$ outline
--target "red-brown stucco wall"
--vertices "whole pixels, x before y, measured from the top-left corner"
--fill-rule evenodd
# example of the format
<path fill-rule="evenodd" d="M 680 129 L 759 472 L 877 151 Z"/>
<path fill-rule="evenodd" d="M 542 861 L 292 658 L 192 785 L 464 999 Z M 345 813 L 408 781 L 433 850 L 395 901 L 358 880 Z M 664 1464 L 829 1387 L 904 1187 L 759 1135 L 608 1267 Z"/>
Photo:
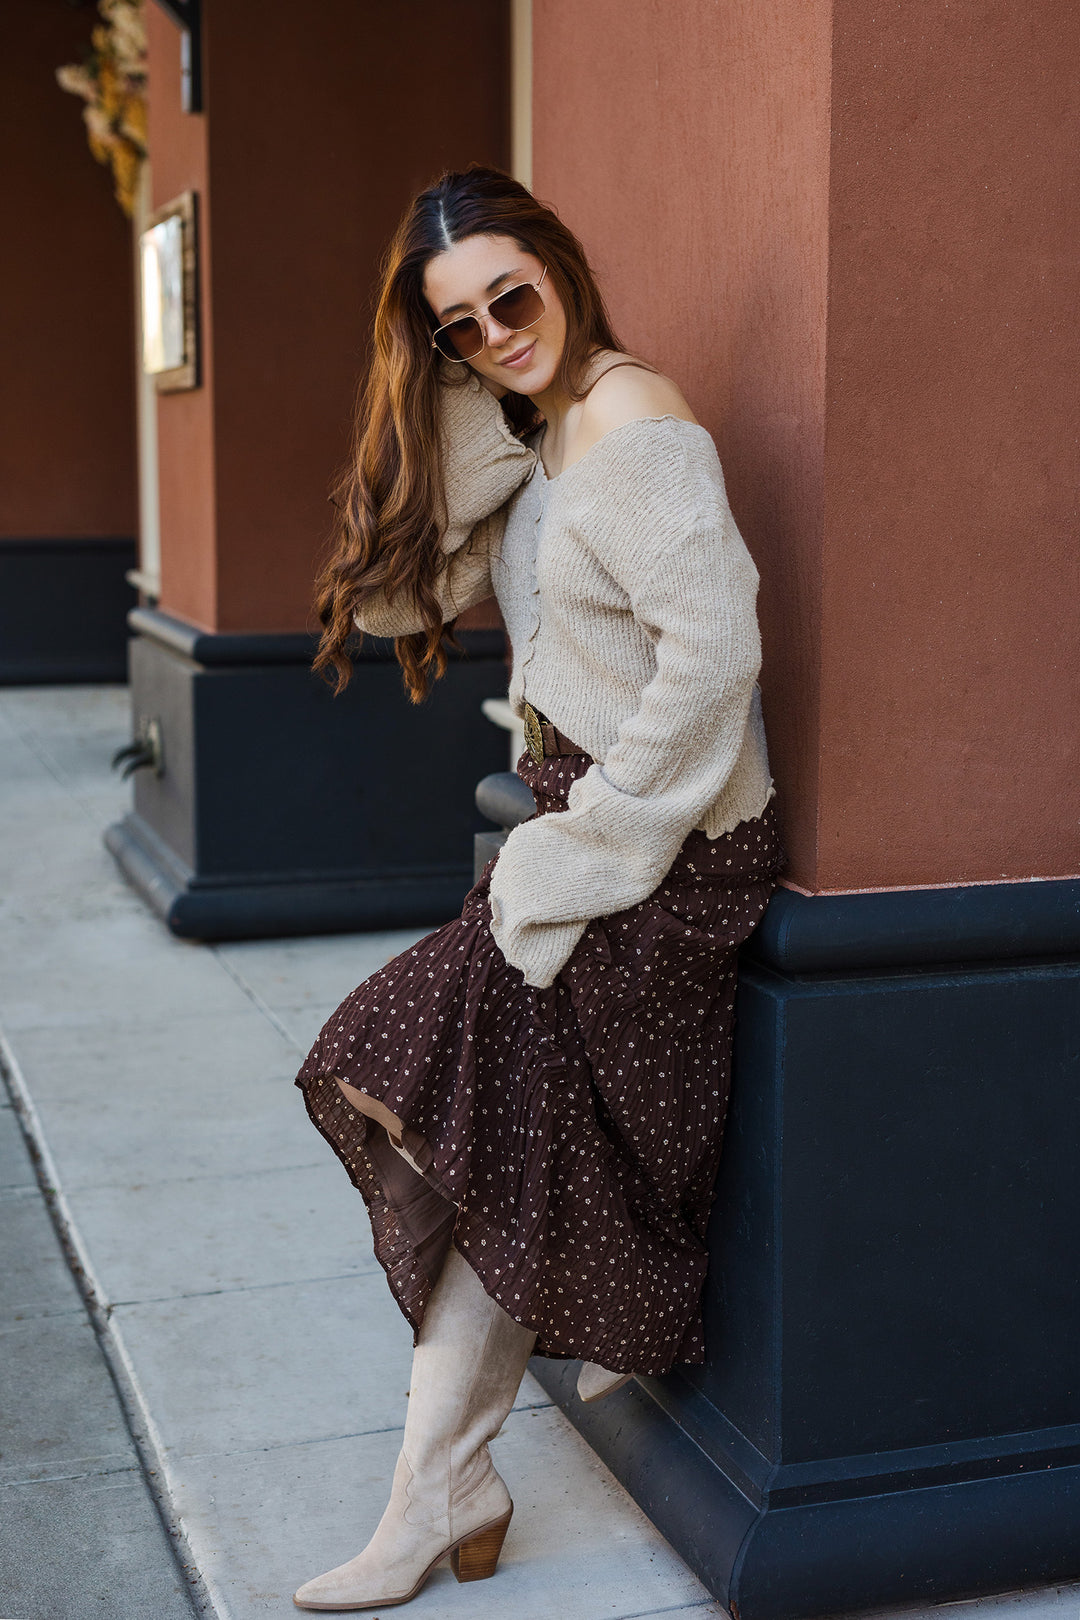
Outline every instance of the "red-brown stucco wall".
<path fill-rule="evenodd" d="M 132 537 L 136 524 L 132 230 L 113 197 L 112 173 L 96 163 L 88 149 L 80 100 L 58 87 L 55 68 L 84 59 L 95 12 L 34 0 L 10 0 L 4 9 L 4 48 L 0 55 L 0 148 L 4 155 L 4 242 L 0 257 L 0 312 L 3 379 L 0 389 L 0 536 L 24 538 Z"/>
<path fill-rule="evenodd" d="M 205 310 L 212 308 L 212 361 L 202 401 L 188 395 L 189 432 L 176 396 L 159 404 L 162 462 L 172 469 L 162 488 L 163 609 L 221 631 L 291 631 L 309 624 L 314 573 L 330 527 L 327 494 L 347 448 L 354 393 L 371 318 L 370 297 L 377 263 L 410 196 L 446 166 L 507 159 L 507 15 L 503 0 L 462 0 L 447 28 L 445 8 L 430 0 L 405 6 L 357 6 L 354 0 L 330 0 L 303 13 L 253 0 L 233 0 L 206 9 L 206 115 L 196 120 L 179 112 L 178 92 L 167 84 L 151 132 L 156 197 L 182 188 L 183 174 L 170 158 L 165 183 L 156 157 L 187 123 L 205 126 L 205 170 L 198 175 L 208 253 Z M 197 499 L 184 496 L 185 468 L 195 481 Z M 207 477 L 214 493 L 209 519 L 203 494 Z M 205 454 L 205 431 L 212 432 L 213 456 Z"/>
<path fill-rule="evenodd" d="M 599 273 L 621 341 L 672 375 L 718 444 L 733 510 L 762 575 L 759 607 L 765 650 L 762 683 L 772 765 L 784 792 L 787 835 L 796 870 L 813 871 L 816 847 L 819 621 L 822 529 L 829 128 L 829 5 L 826 0 L 782 0 L 770 7 L 749 7 L 739 0 L 673 0 L 663 6 L 610 0 L 534 0 L 534 188 L 582 239 Z"/>
<path fill-rule="evenodd" d="M 811 892 L 1062 875 L 1077 872 L 1076 430 L 1076 51 L 1080 14 L 1063 0 L 1033 10 L 980 0 L 936 8 L 817 1 L 748 8 L 737 0 L 674 0 L 664 5 L 535 0 L 534 186 L 582 237 L 601 275 L 622 340 L 672 374 L 718 442 L 734 511 L 760 569 L 766 719 L 791 856 L 788 881 Z"/>
<path fill-rule="evenodd" d="M 825 547 L 823 576 L 818 888 L 854 888 L 1046 877 L 1080 872 L 1080 682 L 1077 394 L 1080 354 L 1080 193 L 1076 157 L 1080 125 L 1080 10 L 1069 0 L 1019 6 L 987 0 L 928 7 L 835 0 Z"/>

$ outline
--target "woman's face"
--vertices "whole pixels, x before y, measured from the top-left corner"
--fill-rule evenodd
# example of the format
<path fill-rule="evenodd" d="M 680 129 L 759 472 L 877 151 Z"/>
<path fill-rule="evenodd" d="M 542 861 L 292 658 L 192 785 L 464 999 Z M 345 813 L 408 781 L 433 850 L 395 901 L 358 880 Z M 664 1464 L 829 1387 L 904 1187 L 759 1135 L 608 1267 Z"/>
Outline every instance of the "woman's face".
<path fill-rule="evenodd" d="M 513 392 L 535 396 L 549 387 L 557 371 L 566 336 L 566 316 L 549 271 L 539 289 L 546 310 L 538 321 L 523 331 L 514 331 L 483 312 L 498 294 L 522 282 L 539 283 L 545 264 L 506 235 L 476 235 L 465 238 L 427 262 L 422 289 L 439 326 L 470 312 L 478 317 L 486 338 L 485 348 L 467 363 L 480 375 Z"/>

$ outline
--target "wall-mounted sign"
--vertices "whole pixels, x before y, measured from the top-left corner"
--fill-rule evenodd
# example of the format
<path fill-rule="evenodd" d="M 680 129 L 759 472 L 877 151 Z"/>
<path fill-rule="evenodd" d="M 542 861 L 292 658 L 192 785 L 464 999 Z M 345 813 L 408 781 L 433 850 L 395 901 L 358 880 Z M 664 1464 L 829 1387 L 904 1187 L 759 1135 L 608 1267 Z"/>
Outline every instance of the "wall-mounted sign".
<path fill-rule="evenodd" d="M 196 198 L 190 191 L 153 213 L 140 239 L 143 370 L 154 377 L 159 393 L 190 389 L 199 386 Z"/>

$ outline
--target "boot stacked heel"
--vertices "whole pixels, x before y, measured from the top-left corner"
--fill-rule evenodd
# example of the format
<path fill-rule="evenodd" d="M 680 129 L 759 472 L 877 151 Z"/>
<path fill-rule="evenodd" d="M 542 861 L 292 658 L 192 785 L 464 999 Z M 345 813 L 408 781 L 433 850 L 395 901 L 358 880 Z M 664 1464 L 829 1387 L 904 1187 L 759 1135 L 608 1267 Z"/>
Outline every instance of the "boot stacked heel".
<path fill-rule="evenodd" d="M 464 1582 L 485 1579 L 494 1575 L 513 1512 L 512 1508 L 506 1515 L 463 1541 L 451 1552 L 451 1563 L 454 1574 L 459 1582 Z"/>

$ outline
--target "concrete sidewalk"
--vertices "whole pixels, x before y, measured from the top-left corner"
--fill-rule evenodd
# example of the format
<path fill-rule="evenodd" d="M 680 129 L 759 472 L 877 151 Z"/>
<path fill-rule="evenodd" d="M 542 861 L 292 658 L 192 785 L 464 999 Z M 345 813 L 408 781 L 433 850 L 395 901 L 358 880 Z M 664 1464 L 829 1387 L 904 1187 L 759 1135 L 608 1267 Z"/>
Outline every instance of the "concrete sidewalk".
<path fill-rule="evenodd" d="M 88 1620 L 106 1614 L 153 1616 L 158 1620 L 194 1620 L 187 1582 L 151 1492 L 116 1389 L 57 1234 L 11 1103 L 0 1102 L 0 1410 L 3 1414 L 0 1453 L 0 1609 L 9 1616 L 63 1616 L 65 1620 Z"/>
<path fill-rule="evenodd" d="M 33 1578 L 0 1594 L 11 1620 L 180 1620 L 194 1609 L 233 1620 L 294 1614 L 290 1593 L 301 1581 L 358 1551 L 384 1508 L 404 1417 L 412 1339 L 371 1253 L 370 1230 L 360 1198 L 308 1122 L 292 1076 L 326 1016 L 356 983 L 427 930 L 211 947 L 176 942 L 124 885 L 100 841 L 129 798 L 108 772 L 109 754 L 129 737 L 127 692 L 113 687 L 0 691 L 0 1027 L 9 1087 L 38 1148 L 55 1215 L 81 1273 L 102 1347 L 92 1340 L 85 1309 L 40 1230 L 30 1245 L 34 1290 L 47 1270 L 58 1292 L 34 1295 L 37 1354 L 24 1359 L 22 1408 L 37 1425 L 75 1337 L 112 1403 L 109 1434 L 60 1436 L 56 1457 L 111 1456 L 130 1498 L 88 1524 L 82 1539 L 113 1545 L 129 1523 L 135 1558 L 84 1558 L 93 1592 L 80 1585 L 80 1607 L 44 1597 L 72 1556 L 53 1534 L 54 1509 L 43 1498 L 36 1538 L 33 1504 L 13 1538 L 7 1509 L 0 1530 L 9 1558 L 33 1563 Z M 459 1588 L 448 1569 L 439 1569 L 407 1612 L 422 1620 L 644 1620 L 724 1614 L 529 1377 L 494 1452 L 518 1507 L 496 1579 Z M 969 1607 L 1037 1620 L 1080 1614 L 1076 1588 L 985 1601 Z M 9 1207 L 31 1207 L 38 1196 L 15 1144 Z M 181 1592 L 167 1535 L 154 1514 L 155 1495 L 193 1586 Z M 118 1381 L 131 1433 L 122 1424 L 105 1363 Z"/>

